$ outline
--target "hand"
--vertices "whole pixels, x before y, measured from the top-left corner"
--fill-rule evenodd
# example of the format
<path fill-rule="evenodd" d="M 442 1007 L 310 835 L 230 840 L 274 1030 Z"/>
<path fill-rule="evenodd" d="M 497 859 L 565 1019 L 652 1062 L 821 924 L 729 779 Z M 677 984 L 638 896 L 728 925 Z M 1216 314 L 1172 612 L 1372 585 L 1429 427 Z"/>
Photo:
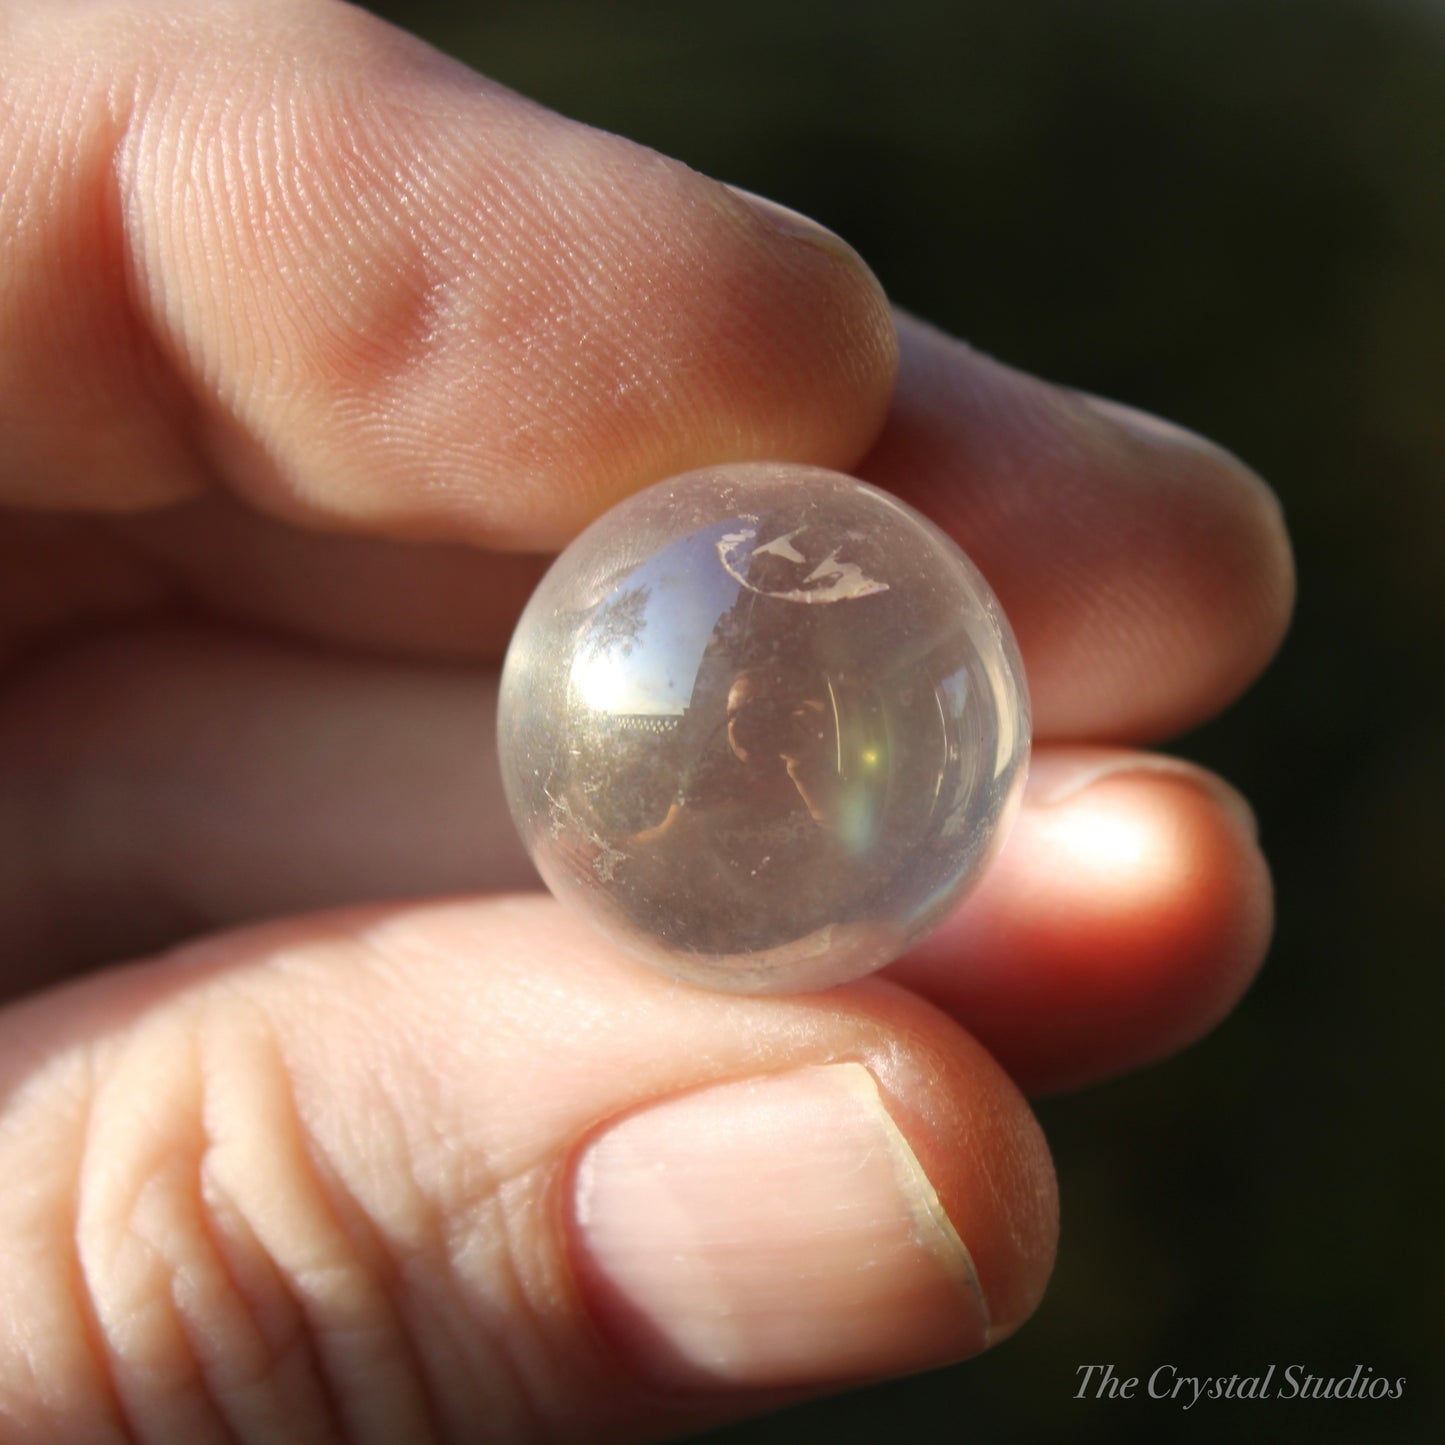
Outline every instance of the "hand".
<path fill-rule="evenodd" d="M 1277 645 L 1291 601 L 1290 557 L 1270 494 L 1232 458 L 1163 424 L 1027 379 L 888 309 L 868 272 L 835 238 L 644 150 L 542 112 L 359 13 L 317 1 L 67 6 L 0 6 L 0 590 L 6 687 L 0 703 L 0 904 L 10 1005 L 0 1018 L 0 1431 L 7 1441 L 634 1438 L 682 1432 L 805 1394 L 967 1355 L 1016 1330 L 1042 1294 L 1055 1244 L 1053 1173 L 1020 1090 L 1077 1085 L 1178 1049 L 1223 1015 L 1257 968 L 1270 928 L 1269 887 L 1244 805 L 1219 781 L 1136 747 L 1207 716 L 1245 686 Z M 642 974 L 541 896 L 481 896 L 528 881 L 499 801 L 490 731 L 497 659 L 545 550 L 630 490 L 702 463 L 763 457 L 839 466 L 898 492 L 950 530 L 988 575 L 1015 624 L 1031 679 L 1038 743 L 1028 802 L 1002 859 L 952 924 L 880 979 L 810 998 L 715 997 Z"/>

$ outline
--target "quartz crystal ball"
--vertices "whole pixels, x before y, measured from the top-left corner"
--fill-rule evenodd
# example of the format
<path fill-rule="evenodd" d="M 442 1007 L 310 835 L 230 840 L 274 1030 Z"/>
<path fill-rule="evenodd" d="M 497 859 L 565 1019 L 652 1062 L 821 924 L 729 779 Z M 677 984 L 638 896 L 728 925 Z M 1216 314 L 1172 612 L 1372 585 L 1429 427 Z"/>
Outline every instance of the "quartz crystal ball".
<path fill-rule="evenodd" d="M 507 796 L 526 845 L 549 888 L 637 958 L 693 984 L 751 993 L 828 987 L 885 965 L 947 915 L 999 846 L 1024 781 L 1030 717 L 1016 643 L 991 591 L 955 543 L 895 497 L 835 472 L 766 463 L 700 470 L 654 486 L 601 517 L 560 556 L 525 609 L 505 664 L 498 735 Z"/>

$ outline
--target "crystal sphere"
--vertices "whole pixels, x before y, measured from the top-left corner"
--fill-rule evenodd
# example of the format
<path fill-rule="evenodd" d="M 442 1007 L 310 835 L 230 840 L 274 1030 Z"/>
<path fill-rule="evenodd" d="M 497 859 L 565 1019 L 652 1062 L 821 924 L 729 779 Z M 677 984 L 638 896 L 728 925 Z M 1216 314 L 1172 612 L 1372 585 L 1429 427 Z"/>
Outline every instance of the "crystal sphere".
<path fill-rule="evenodd" d="M 1015 641 L 994 597 L 975 567 L 940 529 L 891 495 L 841 474 L 789 464 L 706 468 L 659 484 L 625 501 L 590 526 L 557 560 L 526 607 L 507 657 L 500 692 L 499 745 L 507 799 L 525 842 L 548 887 L 636 957 L 682 980 L 727 991 L 780 992 L 826 987 L 883 967 L 948 914 L 1000 844 L 1023 784 L 1029 740 L 1028 702 Z"/>

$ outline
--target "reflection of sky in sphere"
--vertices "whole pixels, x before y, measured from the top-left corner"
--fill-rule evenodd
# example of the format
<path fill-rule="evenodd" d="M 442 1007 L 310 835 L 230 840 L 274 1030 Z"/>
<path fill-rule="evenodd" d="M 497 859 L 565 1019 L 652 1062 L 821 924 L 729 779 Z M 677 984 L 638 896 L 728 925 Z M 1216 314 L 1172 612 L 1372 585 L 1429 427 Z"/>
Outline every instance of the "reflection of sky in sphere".
<path fill-rule="evenodd" d="M 680 715 L 689 703 L 700 661 L 720 617 L 734 604 L 740 587 L 718 562 L 717 542 L 740 525 L 735 518 L 677 540 L 640 566 L 596 609 L 592 624 L 605 634 L 599 622 L 610 602 L 625 593 L 647 588 L 640 629 L 614 638 L 585 636 L 571 671 L 571 684 L 583 702 L 594 711 L 631 715 Z"/>

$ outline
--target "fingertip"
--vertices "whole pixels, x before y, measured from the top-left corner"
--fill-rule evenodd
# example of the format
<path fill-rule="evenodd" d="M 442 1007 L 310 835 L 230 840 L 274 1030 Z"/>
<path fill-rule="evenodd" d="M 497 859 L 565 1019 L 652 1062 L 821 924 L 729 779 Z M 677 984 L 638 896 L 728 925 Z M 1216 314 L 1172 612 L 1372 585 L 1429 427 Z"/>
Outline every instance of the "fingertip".
<path fill-rule="evenodd" d="M 1274 654 L 1288 624 L 1294 591 L 1293 562 L 1277 498 L 1238 458 L 1181 428 L 1018 372 L 911 318 L 900 320 L 901 365 L 894 409 L 861 474 L 901 494 L 950 532 L 984 572 L 1011 620 L 1029 673 L 1036 736 L 1136 741 L 1164 736 L 1198 722 L 1237 696 Z"/>
<path fill-rule="evenodd" d="M 898 1125 L 908 1139 L 959 1236 L 967 1242 L 988 1312 L 987 1347 L 1000 1343 L 1021 1328 L 1042 1301 L 1056 1258 L 1059 1223 L 1058 1186 L 1046 1137 L 1018 1085 L 980 1039 L 948 1031 L 946 1048 L 941 1048 L 932 1006 L 877 979 L 866 987 L 896 993 L 899 1001 L 888 1021 L 910 1045 L 906 1050 L 881 1051 L 868 1060 Z"/>
<path fill-rule="evenodd" d="M 981 887 L 944 929 L 898 966 L 899 976 L 965 1023 L 1029 1093 L 1054 1092 L 1103 1079 L 1166 1057 L 1205 1035 L 1233 1009 L 1262 964 L 1273 929 L 1272 888 L 1249 808 L 1227 785 L 1183 765 L 1160 765 L 1080 750 L 1081 786 L 1050 797 L 1051 769 L 1041 769 L 1008 845 Z"/>
<path fill-rule="evenodd" d="M 597 1316 L 637 1369 L 663 1388 L 704 1390 L 813 1387 L 893 1374 L 975 1353 L 988 1338 L 989 1315 L 971 1255 L 861 1064 L 840 1061 L 711 1086 L 657 1103 L 610 1126 L 586 1149 L 576 1171 L 575 1218 L 583 1269 Z"/>
<path fill-rule="evenodd" d="M 338 72 L 321 35 L 312 37 L 299 63 L 271 80 L 268 101 L 293 117 L 278 153 L 254 150 L 227 133 L 217 137 L 263 209 L 250 215 L 212 208 L 213 253 L 240 252 L 248 264 L 219 277 L 195 256 L 167 256 L 165 246 L 205 239 L 176 233 L 164 203 L 155 212 L 155 276 L 185 267 L 212 286 L 169 322 L 232 390 L 228 406 L 256 445 L 230 481 L 262 507 L 314 527 L 551 551 L 628 493 L 704 463 L 774 457 L 843 465 L 856 459 L 882 423 L 896 360 L 891 320 L 876 282 L 846 247 L 822 247 L 770 222 L 719 183 L 647 148 L 549 112 L 366 17 L 366 65 Z M 224 345 L 236 317 L 250 323 L 242 350 Z"/>
<path fill-rule="evenodd" d="M 987 1061 L 969 1071 L 966 1097 L 935 1076 L 924 1095 L 914 1080 L 876 1060 L 817 1063 L 683 1093 L 612 1122 L 586 1145 L 574 1170 L 572 1219 L 577 1266 L 596 1321 L 633 1370 L 666 1391 L 816 1390 L 900 1374 L 968 1358 L 1013 1333 L 1039 1302 L 1052 1265 L 1057 1232 L 1053 1171 L 1036 1124 L 1010 1084 Z"/>
<path fill-rule="evenodd" d="M 975 1354 L 1015 1332 L 1036 1308 L 1052 1270 L 1057 1240 L 1057 1190 L 1047 1143 L 1018 1087 L 983 1049 L 929 1004 L 881 979 L 798 997 L 721 995 L 675 983 L 618 957 L 547 899 L 492 906 L 507 973 L 544 975 L 546 995 L 569 998 L 568 1016 L 586 1020 L 585 1043 L 552 1068 L 571 1082 L 555 1106 L 579 1122 L 562 1175 L 564 1234 L 583 1300 L 606 1351 L 647 1388 L 704 1397 L 756 1398 L 758 1390 L 819 1390 L 929 1367 Z M 550 1097 L 546 1069 L 535 1079 L 539 1102 Z"/>
<path fill-rule="evenodd" d="M 12 239 L 0 312 L 0 373 L 10 390 L 12 466 L 0 469 L 0 493 L 39 505 L 133 511 L 222 482 L 263 511 L 311 528 L 536 549 L 554 548 L 626 493 L 706 463 L 773 458 L 848 468 L 883 423 L 897 355 L 892 320 L 877 283 L 846 245 L 743 200 L 677 161 L 534 106 L 349 5 L 258 2 L 248 7 L 97 7 L 24 29 L 0 65 L 25 123 L 0 132 L 0 166 L 13 177 L 0 210 Z"/>
<path fill-rule="evenodd" d="M 1296 588 L 1295 562 L 1281 502 L 1273 488 L 1240 457 L 1198 434 L 1136 408 L 1095 396 L 1080 396 L 1089 409 L 1119 431 L 1136 454 L 1132 461 L 1153 473 L 1160 488 L 1176 492 L 1182 541 L 1194 536 L 1196 554 L 1210 564 L 1186 570 L 1182 579 L 1192 592 L 1179 597 L 1174 604 L 1179 610 L 1193 609 L 1199 644 L 1198 667 L 1210 686 L 1189 709 L 1152 724 L 1147 735 L 1162 736 L 1193 724 L 1236 697 L 1261 673 L 1283 641 L 1293 613 Z"/>

